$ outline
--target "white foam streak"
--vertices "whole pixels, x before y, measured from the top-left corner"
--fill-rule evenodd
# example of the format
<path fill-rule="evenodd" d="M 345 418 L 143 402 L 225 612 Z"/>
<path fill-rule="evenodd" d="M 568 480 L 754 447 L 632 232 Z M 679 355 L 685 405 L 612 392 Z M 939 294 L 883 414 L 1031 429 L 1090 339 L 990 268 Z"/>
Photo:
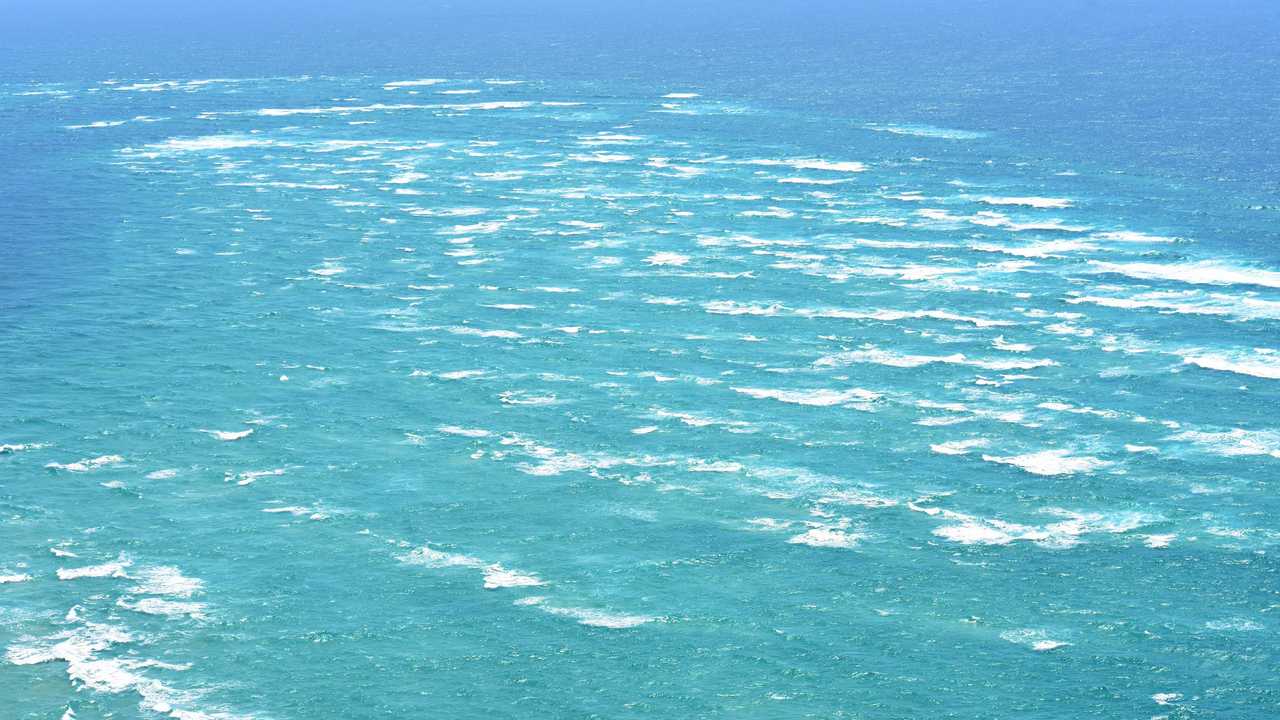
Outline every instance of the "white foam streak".
<path fill-rule="evenodd" d="M 87 459 L 67 464 L 55 463 L 49 463 L 44 467 L 56 470 L 63 470 L 80 473 L 95 470 L 99 468 L 124 462 L 124 458 L 119 455 L 104 455 L 95 458 Z"/>
<path fill-rule="evenodd" d="M 982 459 L 988 462 L 1011 465 L 1033 474 L 1045 476 L 1065 475 L 1088 472 L 1108 466 L 1112 463 L 1090 456 L 1072 456 L 1068 450 L 1054 449 L 1013 456 L 1003 456 L 983 455 Z"/>
<path fill-rule="evenodd" d="M 1091 265 L 1099 272 L 1120 274 L 1137 279 L 1167 280 L 1192 284 L 1233 285 L 1238 284 L 1280 288 L 1280 272 L 1270 270 L 1225 264 L 1219 261 L 1207 261 L 1161 264 L 1140 262 L 1125 263 L 1090 261 Z"/>
<path fill-rule="evenodd" d="M 869 363 L 901 368 L 914 368 L 937 363 L 970 366 L 990 370 L 1003 370 L 1030 369 L 1058 365 L 1055 361 L 1046 359 L 1024 360 L 986 360 L 970 358 L 960 353 L 943 356 L 919 355 L 909 355 L 881 349 L 868 345 L 859 350 L 836 353 L 821 357 L 813 363 L 817 367 L 834 367 L 854 363 Z"/>
<path fill-rule="evenodd" d="M 882 396 L 878 393 L 859 388 L 843 390 L 819 389 L 806 391 L 740 387 L 733 387 L 734 391 L 759 399 L 771 399 L 786 403 L 823 407 L 875 401 Z"/>

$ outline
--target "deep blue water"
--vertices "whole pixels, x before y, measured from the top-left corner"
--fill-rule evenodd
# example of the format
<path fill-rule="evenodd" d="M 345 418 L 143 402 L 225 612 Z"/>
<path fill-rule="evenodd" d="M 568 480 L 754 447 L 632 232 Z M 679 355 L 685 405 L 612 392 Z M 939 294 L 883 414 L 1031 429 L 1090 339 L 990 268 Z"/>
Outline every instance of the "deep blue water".
<path fill-rule="evenodd" d="M 279 5 L 275 4 L 0 7 L 0 718 L 978 718 L 1275 718 L 1280 474 L 1280 13 L 1265 3 L 757 3 Z"/>

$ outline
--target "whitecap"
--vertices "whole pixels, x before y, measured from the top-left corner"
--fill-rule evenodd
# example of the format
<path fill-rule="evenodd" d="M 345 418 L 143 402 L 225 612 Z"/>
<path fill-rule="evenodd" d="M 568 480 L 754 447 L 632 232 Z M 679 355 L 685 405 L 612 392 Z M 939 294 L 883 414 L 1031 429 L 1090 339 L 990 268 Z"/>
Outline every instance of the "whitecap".
<path fill-rule="evenodd" d="M 646 264 L 657 266 L 682 266 L 688 263 L 690 259 L 689 256 L 673 252 L 659 252 L 651 255 L 645 259 Z"/>
<path fill-rule="evenodd" d="M 39 443 L 27 443 L 23 444 L 0 444 L 0 455 L 7 454 L 11 454 L 47 447 L 47 444 Z"/>
<path fill-rule="evenodd" d="M 1003 206 L 1013 205 L 1044 209 L 1059 209 L 1073 207 L 1073 201 L 1065 198 L 1055 198 L 1031 196 L 1027 197 L 1005 197 L 986 196 L 978 198 L 978 202 L 990 205 Z"/>
<path fill-rule="evenodd" d="M 1269 379 L 1280 379 L 1280 354 L 1272 353 L 1256 353 L 1249 355 L 1239 352 L 1214 352 L 1194 350 L 1182 350 L 1181 353 L 1188 353 L 1182 357 L 1184 363 L 1208 369 Z"/>
<path fill-rule="evenodd" d="M 159 598 L 145 598 L 132 603 L 121 597 L 116 604 L 122 608 L 145 614 L 173 617 L 180 616 L 188 616 L 199 621 L 205 619 L 206 604 L 199 602 L 183 602 L 167 600 Z"/>
<path fill-rule="evenodd" d="M 240 431 L 228 431 L 201 429 L 197 432 L 208 434 L 221 441 L 233 441 L 245 438 L 254 433 L 254 429 L 248 429 Z"/>
<path fill-rule="evenodd" d="M 865 345 L 862 349 L 837 353 L 821 357 L 812 364 L 817 367 L 836 367 L 852 363 L 869 363 L 902 368 L 914 368 L 936 363 L 963 365 L 992 370 L 1030 369 L 1058 365 L 1055 361 L 1046 359 L 1028 360 L 985 360 L 970 358 L 960 353 L 943 356 L 911 355 L 880 349 L 873 345 Z"/>
<path fill-rule="evenodd" d="M 419 87 L 435 85 L 447 82 L 445 79 L 431 78 L 421 79 L 398 81 L 389 82 L 383 85 L 384 89 L 392 90 L 400 88 L 411 87 Z"/>
<path fill-rule="evenodd" d="M 549 614 L 568 617 L 575 619 L 582 625 L 612 629 L 627 629 L 661 619 L 653 616 L 617 614 L 589 608 L 571 607 L 562 607 L 547 605 L 545 597 L 535 596 L 518 600 L 514 603 L 518 605 L 536 607 Z"/>
<path fill-rule="evenodd" d="M 688 460 L 687 466 L 689 471 L 694 472 L 733 473 L 742 471 L 743 467 L 740 463 L 729 461 L 708 461 L 697 459 Z"/>
<path fill-rule="evenodd" d="M 492 434 L 487 430 L 454 426 L 438 426 L 437 431 L 445 434 L 456 435 L 471 438 L 479 438 L 488 437 Z"/>
<path fill-rule="evenodd" d="M 485 566 L 484 562 L 476 558 L 465 555 L 435 550 L 425 545 L 398 557 L 400 561 L 407 564 L 424 566 L 432 568 L 462 567 L 481 568 Z"/>
<path fill-rule="evenodd" d="M 107 577 L 122 578 L 127 576 L 125 570 L 133 563 L 122 553 L 117 560 L 97 565 L 74 568 L 58 568 L 56 572 L 57 576 L 60 580 L 71 580 L 85 578 L 100 578 Z"/>
<path fill-rule="evenodd" d="M 830 548 L 839 548 L 846 549 L 856 547 L 859 541 L 865 537 L 861 534 L 847 532 L 839 527 L 819 526 L 787 539 L 788 544 L 802 544 L 815 547 Z"/>
<path fill-rule="evenodd" d="M 1071 644 L 1067 642 L 1055 640 L 1048 637 L 1047 631 L 1038 629 L 1021 629 L 1002 632 L 1000 638 L 1012 643 L 1026 646 L 1035 651 L 1040 652 L 1051 651 Z"/>
<path fill-rule="evenodd" d="M 983 455 L 982 459 L 988 462 L 1011 465 L 1033 474 L 1048 476 L 1073 474 L 1083 472 L 1090 472 L 1110 465 L 1111 463 L 1092 456 L 1072 456 L 1069 450 L 1061 449 L 1052 449 L 1015 456 L 1003 456 Z"/>
<path fill-rule="evenodd" d="M 860 388 L 842 390 L 820 389 L 806 391 L 737 387 L 733 387 L 734 391 L 759 399 L 772 399 L 787 403 L 814 406 L 828 406 L 870 402 L 879 399 L 881 394 Z"/>
<path fill-rule="evenodd" d="M 970 140 L 985 137 L 985 133 L 962 130 L 942 128 L 928 125 L 914 124 L 872 124 L 864 126 L 866 129 L 898 135 L 902 135 L 953 140 Z"/>
<path fill-rule="evenodd" d="M 484 589 L 491 589 L 542 586 L 548 583 L 535 575 L 522 573 L 506 569 L 500 564 L 495 563 L 484 567 Z"/>
<path fill-rule="evenodd" d="M 952 441 L 929 445 L 932 452 L 945 455 L 963 455 L 968 453 L 973 449 L 989 447 L 990 440 L 985 438 L 972 438 L 964 440 Z"/>
<path fill-rule="evenodd" d="M 124 462 L 124 458 L 119 455 L 104 455 L 95 458 L 87 459 L 67 464 L 56 463 L 49 463 L 44 467 L 56 470 L 64 470 L 72 472 L 88 472 L 99 468 Z"/>
<path fill-rule="evenodd" d="M 171 566 L 154 566 L 139 569 L 132 576 L 137 584 L 128 590 L 132 594 L 163 595 L 186 598 L 202 590 L 205 584 L 201 579 L 184 576 L 179 568 Z"/>
<path fill-rule="evenodd" d="M 1226 264 L 1220 261 L 1206 261 L 1163 264 L 1138 262 L 1124 263 L 1089 261 L 1100 273 L 1116 273 L 1139 279 L 1156 280 L 1168 280 L 1192 284 L 1234 285 L 1238 284 L 1280 288 L 1280 272 L 1271 270 Z"/>
<path fill-rule="evenodd" d="M 1185 431 L 1171 436 L 1167 440 L 1189 442 L 1199 446 L 1212 453 L 1228 457 L 1243 456 L 1268 456 L 1280 459 L 1280 430 L 1246 430 L 1239 427 L 1228 431 Z"/>

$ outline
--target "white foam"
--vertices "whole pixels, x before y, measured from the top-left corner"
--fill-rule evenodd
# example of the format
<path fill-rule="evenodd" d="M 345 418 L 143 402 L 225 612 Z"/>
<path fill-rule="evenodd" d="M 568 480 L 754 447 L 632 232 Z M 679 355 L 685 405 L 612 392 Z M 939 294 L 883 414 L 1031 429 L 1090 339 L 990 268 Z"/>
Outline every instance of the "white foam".
<path fill-rule="evenodd" d="M 47 444 L 37 443 L 27 443 L 23 444 L 0 444 L 0 455 L 6 454 L 10 454 L 47 447 Z"/>
<path fill-rule="evenodd" d="M 485 563 L 479 559 L 465 555 L 435 550 L 425 545 L 398 557 L 401 562 L 433 568 L 465 567 L 476 568 L 485 568 Z"/>
<path fill-rule="evenodd" d="M 421 180 L 427 179 L 429 175 L 419 172 L 410 171 L 399 174 L 392 177 L 386 181 L 390 184 L 409 184 Z"/>
<path fill-rule="evenodd" d="M 729 315 L 745 315 L 768 316 L 776 315 L 782 310 L 781 306 L 776 304 L 767 306 L 755 304 L 746 304 L 733 301 L 711 301 L 703 304 L 703 308 L 709 313 Z"/>
<path fill-rule="evenodd" d="M 634 159 L 633 156 L 616 153 L 609 153 L 597 152 L 589 154 L 570 154 L 567 159 L 577 162 L 600 163 L 620 163 L 629 161 Z"/>
<path fill-rule="evenodd" d="M 68 464 L 54 463 L 49 463 L 44 467 L 57 470 L 64 470 L 72 472 L 88 472 L 99 468 L 124 462 L 124 458 L 119 455 L 104 455 L 95 458 L 87 459 Z"/>
<path fill-rule="evenodd" d="M 127 576 L 125 570 L 133 563 L 123 554 L 115 561 L 104 563 L 98 565 L 75 568 L 58 568 L 56 572 L 57 576 L 60 580 L 71 580 L 85 578 L 98 578 L 109 577 L 122 578 Z"/>
<path fill-rule="evenodd" d="M 1065 198 L 1031 197 L 1003 197 L 986 196 L 978 198 L 979 202 L 990 205 L 1003 206 L 1022 206 L 1045 209 L 1058 209 L 1072 207 L 1073 201 Z"/>
<path fill-rule="evenodd" d="M 123 120 L 111 121 L 101 120 L 85 124 L 71 125 L 63 126 L 67 129 L 94 129 L 120 126 L 125 124 L 128 120 Z"/>
<path fill-rule="evenodd" d="M 421 79 L 398 81 L 390 82 L 383 85 L 383 88 L 390 90 L 409 87 L 419 87 L 430 86 L 447 82 L 445 79 L 431 78 Z"/>
<path fill-rule="evenodd" d="M 734 473 L 742 471 L 743 467 L 740 463 L 729 461 L 708 461 L 696 459 L 688 460 L 687 468 L 691 472 Z"/>
<path fill-rule="evenodd" d="M 1280 288 L 1280 272 L 1270 270 L 1225 264 L 1219 261 L 1206 261 L 1163 264 L 1138 262 L 1124 263 L 1089 261 L 1099 272 L 1116 273 L 1139 279 L 1169 280 L 1191 284 L 1234 285 L 1238 284 Z"/>
<path fill-rule="evenodd" d="M 941 128 L 927 125 L 911 124 L 871 124 L 863 126 L 869 130 L 899 135 L 956 140 L 970 140 L 985 137 L 985 133 L 953 129 Z"/>
<path fill-rule="evenodd" d="M 148 150 L 163 153 L 177 153 L 227 150 L 243 148 L 268 146 L 272 144 L 270 140 L 239 135 L 210 135 L 191 138 L 170 138 L 161 143 L 144 146 Z M 125 152 L 139 152 L 134 149 Z"/>
<path fill-rule="evenodd" d="M 163 469 L 148 473 L 144 478 L 151 480 L 157 480 L 170 479 L 176 477 L 179 472 L 175 469 Z"/>
<path fill-rule="evenodd" d="M 484 567 L 484 589 L 491 589 L 542 586 L 548 583 L 532 574 L 525 574 L 512 570 L 505 569 L 502 565 L 495 563 Z"/>
<path fill-rule="evenodd" d="M 436 374 L 436 377 L 447 380 L 462 380 L 485 376 L 487 371 L 479 369 L 470 369 L 464 370 L 450 371 Z"/>
<path fill-rule="evenodd" d="M 662 96 L 663 98 L 672 99 L 689 99 L 696 98 L 700 96 L 698 93 L 686 92 L 671 92 Z"/>
<path fill-rule="evenodd" d="M 869 319 L 890 322 L 908 319 L 931 319 L 952 322 L 968 323 L 981 328 L 1014 325 L 1013 321 L 999 320 L 963 315 L 943 310 L 916 310 L 910 311 L 887 309 L 868 310 L 814 309 L 803 308 L 796 311 L 797 315 L 806 317 L 850 319 Z"/>
<path fill-rule="evenodd" d="M 867 168 L 866 164 L 855 161 L 829 161 L 817 159 L 801 159 L 788 162 L 791 166 L 797 169 L 822 170 L 837 172 L 844 172 L 853 173 L 864 172 Z"/>
<path fill-rule="evenodd" d="M 137 584 L 128 591 L 134 594 L 161 595 L 186 598 L 203 590 L 204 584 L 201 579 L 184 576 L 179 568 L 171 566 L 155 566 L 141 568 L 134 573 L 133 578 Z"/>
<path fill-rule="evenodd" d="M 989 447 L 990 440 L 985 438 L 972 438 L 966 440 L 950 441 L 938 444 L 932 444 L 930 448 L 932 452 L 945 455 L 963 455 L 968 453 L 973 449 Z"/>
<path fill-rule="evenodd" d="M 653 616 L 616 614 L 594 609 L 574 607 L 562 607 L 547 605 L 545 597 L 535 596 L 517 600 L 515 604 L 525 606 L 532 606 L 553 615 L 569 617 L 577 620 L 580 624 L 595 627 L 614 629 L 627 629 L 661 619 Z"/>
<path fill-rule="evenodd" d="M 1195 444 L 1212 453 L 1228 457 L 1243 456 L 1268 456 L 1280 459 L 1280 430 L 1246 430 L 1239 427 L 1231 430 L 1219 432 L 1205 431 L 1186 431 L 1170 436 L 1168 440 L 1187 442 Z"/>
<path fill-rule="evenodd" d="M 1122 230 L 1120 231 L 1111 231 L 1095 233 L 1092 237 L 1108 241 L 1134 243 L 1169 243 L 1178 242 L 1177 238 L 1153 235 L 1134 231 Z"/>
<path fill-rule="evenodd" d="M 734 391 L 759 399 L 772 399 L 787 403 L 814 406 L 831 406 L 874 401 L 882 396 L 878 393 L 859 388 L 843 390 L 820 389 L 808 391 L 734 387 Z"/>
<path fill-rule="evenodd" d="M 366 113 L 401 110 L 428 109 L 434 107 L 449 107 L 444 105 L 438 106 L 415 104 L 393 104 L 375 103 L 370 105 L 358 106 L 343 106 L 296 108 L 264 108 L 257 111 L 257 115 L 265 117 L 284 117 L 296 115 L 314 115 L 337 114 Z"/>
<path fill-rule="evenodd" d="M 274 514 L 289 514 L 298 517 L 313 513 L 314 509 L 303 506 L 280 506 L 280 507 L 263 508 L 260 512 Z"/>
<path fill-rule="evenodd" d="M 489 338 L 516 339 L 523 337 L 520 333 L 514 331 L 497 329 L 498 330 L 487 330 L 466 326 L 453 326 L 445 329 L 452 334 Z"/>
<path fill-rule="evenodd" d="M 31 575 L 25 574 L 5 573 L 0 575 L 0 584 L 9 584 L 26 582 L 32 579 Z"/>
<path fill-rule="evenodd" d="M 1009 642 L 1025 646 L 1037 652 L 1045 652 L 1071 645 L 1067 642 L 1054 640 L 1049 638 L 1046 631 L 1037 629 L 1020 629 L 1001 633 L 1000 637 Z"/>
<path fill-rule="evenodd" d="M 837 527 L 820 526 L 812 528 L 805 532 L 789 538 L 787 542 L 791 544 L 802 544 L 815 547 L 832 548 L 841 548 L 846 549 L 856 547 L 858 543 L 864 536 L 857 533 L 851 533 Z"/>
<path fill-rule="evenodd" d="M 244 486 L 254 483 L 258 478 L 284 475 L 286 471 L 282 468 L 276 468 L 276 469 L 260 471 L 247 471 L 238 473 L 235 477 L 237 478 L 237 485 Z"/>
<path fill-rule="evenodd" d="M 233 441 L 242 439 L 254 433 L 254 429 L 250 429 L 239 431 L 228 431 L 201 429 L 197 432 L 208 434 L 221 441 Z"/>
<path fill-rule="evenodd" d="M 139 705 L 140 711 L 167 715 L 175 720 L 253 720 L 247 716 L 218 712 L 210 713 L 176 707 L 193 701 L 200 695 L 200 691 L 179 691 L 135 671 L 145 668 L 158 668 L 171 671 L 186 671 L 190 666 L 166 663 L 156 660 L 127 657 L 104 659 L 97 658 L 97 653 L 114 645 L 132 642 L 134 638 L 121 628 L 95 623 L 86 623 L 79 627 L 59 633 L 31 644 L 9 646 L 5 658 L 14 665 L 27 665 L 58 661 L 67 663 L 67 676 L 78 688 L 109 694 L 135 692 L 141 699 Z M 64 720 L 76 717 L 69 708 L 63 715 Z M 79 623 L 79 618 L 71 617 L 67 621 Z"/>
<path fill-rule="evenodd" d="M 688 263 L 691 258 L 687 255 L 673 252 L 659 252 L 651 255 L 645 259 L 646 264 L 657 266 L 682 266 Z"/>
<path fill-rule="evenodd" d="M 1262 624 L 1247 618 L 1238 617 L 1228 619 L 1213 621 L 1209 621 L 1205 623 L 1205 628 L 1212 630 L 1219 631 L 1252 632 L 1265 629 Z"/>
<path fill-rule="evenodd" d="M 1074 304 L 1086 303 L 1120 309 L 1150 309 L 1163 313 L 1226 316 L 1247 320 L 1268 319 L 1280 319 L 1280 302 L 1253 297 L 1248 294 L 1239 295 L 1219 293 L 1205 293 L 1195 290 L 1180 291 L 1155 291 L 1124 297 L 1085 295 L 1067 298 L 1067 302 Z"/>
<path fill-rule="evenodd" d="M 472 438 L 479 438 L 488 437 L 492 434 L 485 429 L 467 428 L 456 426 L 439 426 L 436 431 L 446 434 L 455 435 Z"/>
<path fill-rule="evenodd" d="M 116 604 L 122 608 L 145 614 L 166 616 L 170 617 L 187 616 L 197 620 L 205 619 L 206 604 L 199 602 L 184 602 L 168 600 L 157 598 L 144 598 L 133 603 L 121 597 Z"/>
<path fill-rule="evenodd" d="M 1223 352 L 1214 353 L 1203 351 L 1182 351 L 1192 353 L 1183 356 L 1184 363 L 1198 366 L 1202 368 L 1269 379 L 1280 379 L 1280 354 L 1270 353 L 1257 353 L 1250 355 L 1238 352 L 1227 353 Z"/>
<path fill-rule="evenodd" d="M 996 349 L 1011 352 L 1019 352 L 1017 353 L 1029 352 L 1035 349 L 1034 345 L 1019 343 L 1013 343 L 1006 341 L 1003 336 L 997 336 L 992 342 L 992 346 Z"/>
<path fill-rule="evenodd" d="M 456 104 L 449 104 L 441 105 L 442 108 L 459 111 L 486 110 L 519 109 L 530 107 L 533 103 L 526 101 L 491 101 L 487 102 Z"/>
<path fill-rule="evenodd" d="M 944 356 L 910 355 L 880 349 L 873 345 L 865 345 L 862 349 L 837 353 L 821 357 L 812 364 L 817 367 L 835 367 L 852 363 L 869 363 L 902 368 L 914 368 L 936 363 L 961 365 L 993 370 L 1031 369 L 1058 365 L 1055 361 L 1047 359 L 1025 360 L 986 360 L 971 358 L 959 353 Z"/>
<path fill-rule="evenodd" d="M 1057 449 L 1012 456 L 1001 456 L 983 455 L 982 459 L 988 462 L 1011 465 L 1033 474 L 1048 476 L 1073 474 L 1083 472 L 1090 472 L 1110 465 L 1111 463 L 1092 456 L 1072 456 L 1069 450 Z"/>

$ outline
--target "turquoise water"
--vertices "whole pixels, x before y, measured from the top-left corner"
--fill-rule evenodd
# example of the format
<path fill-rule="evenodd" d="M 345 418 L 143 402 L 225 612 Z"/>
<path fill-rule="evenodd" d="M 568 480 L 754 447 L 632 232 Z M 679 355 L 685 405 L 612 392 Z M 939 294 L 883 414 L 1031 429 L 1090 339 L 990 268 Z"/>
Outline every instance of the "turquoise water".
<path fill-rule="evenodd" d="M 911 14 L 776 16 L 758 8 L 737 19 L 691 13 L 671 26 L 573 11 L 565 21 L 439 10 L 462 27 L 502 26 L 473 49 L 454 34 L 424 50 L 381 16 L 369 27 L 263 41 L 278 54 L 256 55 L 235 39 L 157 37 L 135 48 L 126 26 L 70 52 L 36 23 L 6 48 L 0 107 L 6 130 L 0 310 L 0 718 L 558 718 L 1264 718 L 1278 716 L 1280 271 L 1276 161 L 1274 17 L 1224 30 L 1189 11 L 1134 39 L 1141 12 L 1058 36 L 1049 11 L 1006 28 L 983 15 L 934 22 Z M 970 24 L 989 33 L 945 40 Z"/>

